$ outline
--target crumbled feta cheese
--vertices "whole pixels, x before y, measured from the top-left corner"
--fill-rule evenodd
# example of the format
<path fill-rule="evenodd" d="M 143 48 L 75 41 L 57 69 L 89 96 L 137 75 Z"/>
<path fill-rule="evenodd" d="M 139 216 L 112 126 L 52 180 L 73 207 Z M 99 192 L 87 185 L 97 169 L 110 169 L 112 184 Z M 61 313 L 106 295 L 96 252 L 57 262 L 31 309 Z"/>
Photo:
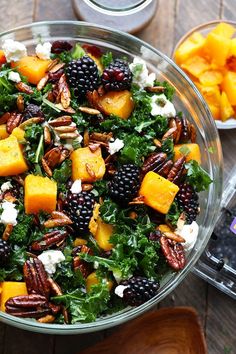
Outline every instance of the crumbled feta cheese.
<path fill-rule="evenodd" d="M 183 243 L 183 246 L 186 252 L 191 250 L 196 242 L 199 231 L 199 227 L 195 220 L 189 225 L 184 225 L 181 230 L 177 228 L 175 231 L 177 234 L 181 236 L 185 239 L 185 243 Z"/>
<path fill-rule="evenodd" d="M 114 291 L 116 295 L 122 298 L 123 298 L 123 296 L 124 290 L 129 286 L 122 285 L 118 285 L 115 289 Z"/>
<path fill-rule="evenodd" d="M 1 185 L 1 190 L 3 193 L 12 188 L 13 187 L 10 181 L 6 182 Z"/>
<path fill-rule="evenodd" d="M 99 268 L 99 264 L 96 260 L 94 263 L 94 269 L 98 269 Z"/>
<path fill-rule="evenodd" d="M 156 74 L 154 73 L 149 74 L 148 71 L 146 64 L 144 60 L 138 57 L 135 57 L 129 67 L 133 75 L 133 83 L 139 85 L 141 88 L 149 86 L 149 87 L 154 85 L 154 82 L 156 78 Z"/>
<path fill-rule="evenodd" d="M 46 42 L 42 44 L 40 44 L 40 43 L 36 46 L 35 51 L 38 58 L 45 60 L 50 59 L 51 51 L 52 44 L 50 42 Z"/>
<path fill-rule="evenodd" d="M 70 189 L 71 193 L 75 194 L 79 194 L 82 190 L 81 180 L 80 179 L 76 179 L 78 180 L 75 180 Z"/>
<path fill-rule="evenodd" d="M 41 261 L 43 264 L 46 271 L 49 275 L 53 275 L 56 271 L 56 265 L 66 260 L 64 255 L 61 251 L 55 250 L 47 250 L 40 254 L 38 257 Z"/>
<path fill-rule="evenodd" d="M 17 41 L 15 41 L 11 39 L 6 39 L 2 46 L 3 51 L 7 61 L 8 62 L 14 61 L 15 62 L 19 60 L 23 57 L 27 55 L 27 50 L 24 44 L 21 43 Z"/>
<path fill-rule="evenodd" d="M 8 78 L 9 80 L 14 82 L 17 83 L 21 82 L 21 78 L 19 74 L 19 73 L 12 71 L 8 74 Z"/>
<path fill-rule="evenodd" d="M 173 103 L 168 100 L 164 94 L 159 94 L 161 95 L 153 95 L 151 98 L 151 115 L 155 116 L 160 115 L 169 118 L 169 117 L 173 117 L 176 115 L 176 111 L 174 106 Z"/>
<path fill-rule="evenodd" d="M 16 208 L 15 209 L 16 205 L 15 204 L 4 200 L 2 204 L 1 202 L 1 207 L 3 210 L 0 219 L 0 223 L 5 224 L 3 225 L 12 224 L 13 226 L 17 224 L 17 218 L 18 212 Z"/>
<path fill-rule="evenodd" d="M 124 147 L 124 143 L 123 140 L 116 138 L 114 141 L 110 140 L 109 144 L 108 142 L 109 147 L 108 152 L 112 155 L 119 151 L 120 150 Z"/>

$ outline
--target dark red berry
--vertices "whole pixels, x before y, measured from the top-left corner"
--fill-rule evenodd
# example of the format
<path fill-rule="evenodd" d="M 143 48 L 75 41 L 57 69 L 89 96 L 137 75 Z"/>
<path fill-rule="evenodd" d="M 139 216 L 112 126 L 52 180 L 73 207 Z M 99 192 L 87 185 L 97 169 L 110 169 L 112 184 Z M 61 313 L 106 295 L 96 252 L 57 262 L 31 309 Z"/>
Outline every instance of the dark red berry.
<path fill-rule="evenodd" d="M 1 239 L 0 240 L 0 265 L 3 266 L 6 264 L 9 258 L 10 254 L 10 247 L 7 242 Z"/>
<path fill-rule="evenodd" d="M 181 183 L 179 191 L 177 195 L 177 200 L 180 210 L 184 212 L 186 216 L 186 219 L 187 223 L 191 224 L 193 222 L 192 221 L 196 220 L 197 216 L 199 213 L 199 208 L 198 195 L 197 193 L 191 185 L 187 183 Z"/>
<path fill-rule="evenodd" d="M 65 51 L 70 51 L 72 49 L 72 45 L 68 42 L 67 41 L 63 41 L 57 40 L 59 41 L 54 41 L 52 44 L 51 52 L 55 54 L 59 54 Z"/>
<path fill-rule="evenodd" d="M 104 86 L 105 90 L 110 91 L 120 91 L 128 89 L 130 89 L 131 84 L 132 80 L 132 74 L 127 63 L 122 60 L 118 59 L 117 59 L 109 65 L 104 71 L 101 78 L 103 86 Z"/>

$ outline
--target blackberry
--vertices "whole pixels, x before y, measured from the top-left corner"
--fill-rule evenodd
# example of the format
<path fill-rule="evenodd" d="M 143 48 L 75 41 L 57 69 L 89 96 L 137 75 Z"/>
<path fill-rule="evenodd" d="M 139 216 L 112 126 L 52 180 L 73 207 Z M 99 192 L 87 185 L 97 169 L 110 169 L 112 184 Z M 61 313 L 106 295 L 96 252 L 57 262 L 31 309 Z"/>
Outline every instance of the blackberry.
<path fill-rule="evenodd" d="M 152 281 L 147 279 L 147 278 L 139 276 L 135 276 L 137 277 L 133 277 L 128 280 L 123 281 L 119 284 L 126 286 L 128 286 L 124 289 L 123 296 L 123 300 L 127 305 L 132 306 L 138 306 L 144 303 L 149 300 L 157 294 L 159 287 L 159 283 L 156 281 Z"/>
<path fill-rule="evenodd" d="M 23 113 L 23 119 L 24 121 L 29 119 L 33 117 L 44 117 L 43 113 L 40 108 L 40 107 L 34 104 L 31 103 L 27 105 Z"/>
<path fill-rule="evenodd" d="M 121 204 L 126 204 L 133 199 L 136 195 L 139 189 L 140 185 L 140 173 L 139 169 L 136 165 L 130 164 L 125 164 L 116 172 L 112 180 L 109 185 L 110 189 L 109 191 L 110 193 L 111 198 L 115 201 Z"/>
<path fill-rule="evenodd" d="M 128 64 L 122 60 L 118 59 L 117 59 L 113 62 L 104 70 L 101 78 L 103 86 L 104 86 L 105 90 L 110 91 L 120 91 L 128 89 L 130 89 L 131 84 L 132 80 L 132 73 L 129 68 Z"/>
<path fill-rule="evenodd" d="M 0 265 L 3 266 L 6 264 L 9 258 L 10 254 L 10 247 L 6 241 L 0 239 Z"/>
<path fill-rule="evenodd" d="M 199 208 L 198 195 L 192 186 L 187 183 L 181 183 L 179 191 L 177 195 L 177 200 L 180 210 L 182 210 L 185 214 L 187 223 L 191 225 L 192 221 L 196 220 L 197 216 L 199 213 Z"/>
<path fill-rule="evenodd" d="M 73 60 L 69 62 L 66 68 L 66 74 L 68 81 L 69 85 L 74 89 L 74 93 L 76 97 L 81 96 L 85 96 L 88 91 L 92 91 L 98 88 L 99 84 L 99 75 L 97 66 L 93 59 L 86 55 L 77 60 Z"/>
<path fill-rule="evenodd" d="M 93 209 L 95 201 L 92 193 L 88 192 L 82 192 L 78 194 L 73 194 L 71 193 L 69 194 L 65 203 L 65 211 L 69 217 L 70 217 L 73 222 L 73 226 L 74 230 L 79 232 L 84 233 L 88 232 L 88 228 L 90 220 L 93 214 Z"/>

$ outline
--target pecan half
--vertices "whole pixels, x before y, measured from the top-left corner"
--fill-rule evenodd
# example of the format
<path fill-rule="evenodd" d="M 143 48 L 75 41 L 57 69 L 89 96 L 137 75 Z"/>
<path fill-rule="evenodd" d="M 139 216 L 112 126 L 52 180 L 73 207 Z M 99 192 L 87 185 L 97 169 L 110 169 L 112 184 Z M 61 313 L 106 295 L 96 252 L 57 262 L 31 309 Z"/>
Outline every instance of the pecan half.
<path fill-rule="evenodd" d="M 3 233 L 2 238 L 4 241 L 7 241 L 9 238 L 13 229 L 13 225 L 11 224 L 7 224 Z"/>
<path fill-rule="evenodd" d="M 147 157 L 147 158 L 144 162 L 143 166 L 142 167 L 142 172 L 144 176 L 147 172 L 152 171 L 158 172 L 159 169 L 163 166 L 167 159 L 167 155 L 166 154 L 162 152 L 157 152 L 159 153 L 153 153 Z"/>
<path fill-rule="evenodd" d="M 46 297 L 39 294 L 29 294 L 31 295 L 26 295 L 16 296 L 9 299 L 8 299 L 5 304 L 7 314 L 8 313 L 18 317 L 29 318 L 27 317 L 34 318 L 40 318 L 49 314 L 52 312 L 50 307 L 49 306 L 48 301 Z"/>
<path fill-rule="evenodd" d="M 22 81 L 20 82 L 16 84 L 15 83 L 15 87 L 16 87 L 18 91 L 28 94 L 33 94 L 34 92 L 32 88 L 28 85 L 24 83 Z"/>
<path fill-rule="evenodd" d="M 95 141 L 108 143 L 111 139 L 112 137 L 113 139 L 113 135 L 112 132 L 108 133 L 104 133 L 94 132 L 92 133 L 91 133 L 89 137 L 90 141 Z"/>
<path fill-rule="evenodd" d="M 81 245 L 83 246 L 77 246 L 77 247 L 73 249 L 72 253 L 74 257 L 73 258 L 73 264 L 74 270 L 80 269 L 78 270 L 80 270 L 83 277 L 86 278 L 91 272 L 91 265 L 85 261 L 80 259 L 79 254 L 79 253 L 83 253 L 92 254 L 92 252 L 90 248 L 85 245 Z"/>
<path fill-rule="evenodd" d="M 168 174 L 167 179 L 172 182 L 176 184 L 178 184 L 179 183 L 185 169 L 184 165 L 187 157 L 183 156 L 176 161 Z"/>
<path fill-rule="evenodd" d="M 31 250 L 34 251 L 42 251 L 56 245 L 66 238 L 68 234 L 66 233 L 68 232 L 53 231 L 52 232 L 46 233 L 41 240 L 37 241 L 34 241 L 31 245 Z"/>
<path fill-rule="evenodd" d="M 63 108 L 67 108 L 70 106 L 71 96 L 70 92 L 69 87 L 66 81 L 66 77 L 64 73 L 60 78 L 58 82 L 58 89 L 59 91 L 58 96 L 60 97 L 60 101 L 63 107 Z"/>
<path fill-rule="evenodd" d="M 23 112 L 24 110 L 24 99 L 22 95 L 20 93 L 17 97 L 17 108 L 19 112 Z"/>
<path fill-rule="evenodd" d="M 72 123 L 72 119 L 71 116 L 64 115 L 64 116 L 59 117 L 48 122 L 50 126 L 54 127 L 65 126 L 70 125 Z"/>
<path fill-rule="evenodd" d="M 156 86 L 150 87 L 152 86 L 147 86 L 146 88 L 145 86 L 145 90 L 148 92 L 155 93 L 164 93 L 166 88 L 163 86 Z"/>
<path fill-rule="evenodd" d="M 45 145 L 50 145 L 52 142 L 51 134 L 50 130 L 48 126 L 45 126 L 44 129 L 44 141 Z"/>
<path fill-rule="evenodd" d="M 0 124 L 5 124 L 8 120 L 10 118 L 11 114 L 10 112 L 7 112 L 3 114 L 0 118 Z"/>
<path fill-rule="evenodd" d="M 26 261 L 23 267 L 23 271 L 24 277 L 26 284 L 27 289 L 29 294 L 39 294 L 44 296 L 48 299 L 50 290 L 49 284 L 47 278 L 47 274 L 45 270 L 42 262 L 37 258 L 32 258 L 34 259 L 28 260 Z"/>
<path fill-rule="evenodd" d="M 24 130 L 25 130 L 26 127 L 30 125 L 39 123 L 43 121 L 44 119 L 41 117 L 33 117 L 31 118 L 30 118 L 20 124 L 19 127 L 20 128 Z"/>
<path fill-rule="evenodd" d="M 186 263 L 185 255 L 183 246 L 181 244 L 174 241 L 164 236 L 161 236 L 160 239 L 161 250 L 162 250 L 164 257 L 165 255 L 166 260 L 170 267 L 176 271 L 183 269 Z"/>
<path fill-rule="evenodd" d="M 162 164 L 162 168 L 161 166 L 159 170 L 158 168 L 158 174 L 162 176 L 163 177 L 167 177 L 173 165 L 173 164 L 172 160 L 169 160 L 165 162 L 163 166 Z"/>
<path fill-rule="evenodd" d="M 10 116 L 6 123 L 6 129 L 9 135 L 10 134 L 11 134 L 14 129 L 15 128 L 19 126 L 23 118 L 23 117 L 21 113 L 13 112 L 10 115 Z"/>
<path fill-rule="evenodd" d="M 60 287 L 53 279 L 49 277 L 48 280 L 49 283 L 51 288 L 51 292 L 55 295 L 58 296 L 63 295 L 62 291 Z M 65 323 L 69 323 L 69 317 L 68 312 L 65 306 L 62 305 L 62 311 L 65 322 Z"/>

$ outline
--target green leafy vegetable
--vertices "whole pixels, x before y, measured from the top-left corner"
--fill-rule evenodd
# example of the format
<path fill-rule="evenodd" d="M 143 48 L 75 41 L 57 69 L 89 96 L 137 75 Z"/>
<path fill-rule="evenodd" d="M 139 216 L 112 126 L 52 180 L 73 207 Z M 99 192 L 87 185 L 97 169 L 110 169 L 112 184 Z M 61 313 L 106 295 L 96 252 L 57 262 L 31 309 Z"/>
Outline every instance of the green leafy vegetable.
<path fill-rule="evenodd" d="M 110 224 L 116 224 L 117 218 L 119 212 L 119 208 L 117 204 L 110 199 L 105 199 L 99 210 L 100 211 L 100 215 L 104 222 Z"/>
<path fill-rule="evenodd" d="M 169 84 L 168 82 L 164 81 L 163 82 L 155 81 L 154 84 L 156 86 L 161 86 L 165 87 L 164 93 L 168 100 L 172 101 L 173 99 L 173 98 L 175 91 L 174 87 Z"/>
<path fill-rule="evenodd" d="M 179 219 L 181 212 L 176 201 L 174 201 L 171 206 L 168 213 L 166 215 L 166 221 L 175 227 L 176 227 L 178 219 Z"/>
<path fill-rule="evenodd" d="M 167 158 L 169 159 L 173 159 L 174 153 L 174 145 L 173 140 L 172 138 L 168 138 L 163 141 L 162 142 L 161 150 L 165 153 L 167 154 Z"/>
<path fill-rule="evenodd" d="M 196 191 L 198 192 L 202 191 L 207 190 L 212 181 L 210 177 L 206 171 L 199 165 L 197 161 L 193 160 L 192 159 L 189 163 L 185 164 L 185 169 L 186 167 L 187 171 L 186 181 L 194 187 L 195 187 Z"/>
<path fill-rule="evenodd" d="M 11 233 L 9 240 L 11 243 L 19 245 L 25 245 L 27 244 L 31 234 L 31 228 L 33 224 L 33 216 L 31 215 L 27 215 L 23 212 L 22 212 L 18 214 L 18 219 L 17 217 L 18 222 L 14 227 L 12 232 Z"/>
<path fill-rule="evenodd" d="M 25 263 L 27 256 L 25 247 L 20 247 L 16 245 L 14 245 L 11 252 L 9 261 L 5 267 L 0 268 L 0 282 L 6 280 L 16 281 L 20 281 L 23 279 L 23 275 L 22 270 L 24 262 Z"/>
<path fill-rule="evenodd" d="M 104 68 L 110 65 L 110 64 L 113 60 L 113 57 L 112 52 L 106 52 L 106 53 L 102 55 L 100 59 L 101 63 L 102 64 Z"/>
<path fill-rule="evenodd" d="M 57 182 L 59 190 L 64 191 L 66 191 L 66 187 L 65 183 L 67 182 L 70 177 L 72 173 L 72 164 L 71 160 L 67 159 L 66 160 L 62 162 L 62 163 L 59 167 L 54 169 L 53 176 L 53 177 Z"/>
<path fill-rule="evenodd" d="M 58 303 L 62 303 L 66 305 L 66 306 L 70 311 L 72 318 L 72 324 L 78 322 L 88 322 L 95 321 L 98 315 L 101 315 L 107 308 L 107 302 L 109 301 L 110 295 L 107 285 L 106 281 L 101 282 L 101 283 L 93 286 L 89 293 L 85 294 L 78 290 L 65 295 L 54 297 L 53 300 Z"/>

